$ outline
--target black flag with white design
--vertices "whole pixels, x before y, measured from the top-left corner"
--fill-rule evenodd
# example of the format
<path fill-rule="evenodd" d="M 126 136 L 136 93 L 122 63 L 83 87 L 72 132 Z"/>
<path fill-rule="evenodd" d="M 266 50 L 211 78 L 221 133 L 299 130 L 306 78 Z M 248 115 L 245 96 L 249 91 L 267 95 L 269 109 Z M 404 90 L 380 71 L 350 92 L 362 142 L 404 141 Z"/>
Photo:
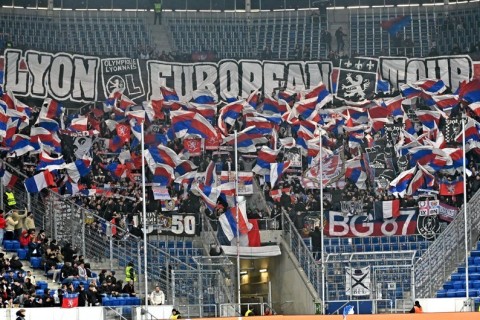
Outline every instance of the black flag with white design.
<path fill-rule="evenodd" d="M 340 62 L 338 75 L 336 96 L 339 98 L 352 101 L 360 101 L 373 98 L 375 92 L 377 80 L 377 72 L 378 60 L 369 58 L 354 58 L 350 59 L 341 59 Z"/>

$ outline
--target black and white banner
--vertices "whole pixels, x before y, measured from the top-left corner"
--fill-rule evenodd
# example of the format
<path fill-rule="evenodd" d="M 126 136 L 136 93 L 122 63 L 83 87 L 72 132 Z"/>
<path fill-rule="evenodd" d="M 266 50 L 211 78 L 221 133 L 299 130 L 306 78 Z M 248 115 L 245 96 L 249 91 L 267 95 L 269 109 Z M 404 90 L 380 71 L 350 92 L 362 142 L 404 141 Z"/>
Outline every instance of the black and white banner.
<path fill-rule="evenodd" d="M 346 292 L 345 292 L 347 296 L 369 296 L 371 293 L 371 280 L 370 267 L 366 267 L 357 269 L 348 267 L 346 267 L 346 283 L 345 288 Z"/>
<path fill-rule="evenodd" d="M 388 83 L 390 89 L 397 89 L 401 84 L 427 78 L 441 78 L 454 93 L 462 81 L 469 80 L 476 76 L 473 61 L 467 56 L 451 56 L 408 59 L 404 57 L 356 58 L 341 60 L 339 68 L 334 68 L 330 61 L 316 61 L 302 62 L 292 61 L 222 60 L 217 63 L 189 63 L 189 64 L 126 58 L 105 58 L 60 52 L 53 53 L 30 50 L 7 49 L 0 59 L 0 74 L 3 70 L 3 89 L 19 97 L 24 96 L 39 98 L 51 97 L 59 101 L 68 101 L 86 103 L 105 100 L 114 89 L 123 89 L 126 96 L 139 103 L 146 100 L 161 98 L 160 86 L 165 85 L 175 89 L 181 100 L 190 100 L 192 92 L 197 89 L 208 89 L 214 91 L 223 99 L 229 96 L 238 96 L 246 98 L 256 89 L 269 94 L 284 88 L 297 91 L 307 90 L 323 82 L 329 91 L 343 99 L 358 100 L 371 98 L 376 91 L 378 80 Z"/>
<path fill-rule="evenodd" d="M 377 70 L 378 60 L 369 58 L 351 58 L 353 59 L 340 60 L 340 65 L 337 84 L 337 97 L 348 100 L 359 101 L 372 98 L 376 88 L 377 78 Z"/>
<path fill-rule="evenodd" d="M 146 213 L 147 223 L 147 233 L 150 235 L 162 234 L 163 235 L 190 236 L 195 236 L 199 230 L 198 227 L 199 222 L 198 219 L 198 215 L 191 213 L 184 214 L 180 214 L 172 212 L 166 212 L 155 211 Z"/>

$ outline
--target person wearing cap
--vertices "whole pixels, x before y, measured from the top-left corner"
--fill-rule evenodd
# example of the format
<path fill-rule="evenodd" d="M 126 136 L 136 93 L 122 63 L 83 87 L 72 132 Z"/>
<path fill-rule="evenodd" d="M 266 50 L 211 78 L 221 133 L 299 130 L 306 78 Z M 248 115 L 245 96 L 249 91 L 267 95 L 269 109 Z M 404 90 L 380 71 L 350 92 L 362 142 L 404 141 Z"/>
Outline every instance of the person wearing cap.
<path fill-rule="evenodd" d="M 168 318 L 172 320 L 179 319 L 181 318 L 180 313 L 181 312 L 179 312 L 174 308 L 173 310 L 172 308 L 172 313 L 170 317 Z"/>
<path fill-rule="evenodd" d="M 16 314 L 17 317 L 16 320 L 25 320 L 25 314 L 26 310 L 25 309 L 21 309 L 17 311 Z"/>

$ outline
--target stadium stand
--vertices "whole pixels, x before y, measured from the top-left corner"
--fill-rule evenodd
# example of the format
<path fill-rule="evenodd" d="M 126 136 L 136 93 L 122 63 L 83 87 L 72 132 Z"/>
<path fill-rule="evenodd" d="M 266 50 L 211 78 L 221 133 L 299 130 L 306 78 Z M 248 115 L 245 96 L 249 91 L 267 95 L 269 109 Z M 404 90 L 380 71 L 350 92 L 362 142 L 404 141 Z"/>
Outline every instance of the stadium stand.
<path fill-rule="evenodd" d="M 218 15 L 191 12 L 185 13 L 165 13 L 166 18 L 177 50 L 184 52 L 207 51 L 215 51 L 218 59 L 229 58 L 262 58 L 262 53 L 265 48 L 271 48 L 272 52 L 266 59 L 277 60 L 281 59 L 292 60 L 298 59 L 294 54 L 297 44 L 306 49 L 305 60 L 324 58 L 327 54 L 325 45 L 321 45 L 320 31 L 326 29 L 328 22 L 325 16 L 320 16 L 316 11 L 306 10 L 298 11 L 288 11 L 265 13 L 253 13 L 249 16 L 242 14 L 225 12 Z M 225 38 L 225 34 L 232 36 Z M 304 60 L 302 56 L 299 60 Z"/>
<path fill-rule="evenodd" d="M 15 43 L 15 47 L 57 52 L 66 52 L 92 55 L 138 57 L 138 49 L 151 45 L 151 35 L 144 20 L 132 12 L 84 11 L 56 11 L 49 16 L 43 11 L 32 12 L 28 10 L 21 13 L 11 13 L 4 9 L 0 13 L 0 32 L 4 35 L 8 35 L 9 40 Z"/>
<path fill-rule="evenodd" d="M 216 313 L 212 306 L 233 302 L 234 293 L 225 285 L 233 278 L 224 265 L 204 267 L 201 257 L 207 255 L 208 245 L 232 246 L 232 192 L 229 175 L 236 165 L 241 172 L 252 173 L 252 181 L 242 179 L 242 184 L 253 184 L 251 193 L 261 190 L 260 198 L 247 197 L 245 220 L 259 220 L 260 229 L 280 229 L 286 245 L 318 297 L 325 293 L 329 313 L 334 313 L 354 296 L 347 292 L 345 265 L 361 272 L 362 268 L 371 268 L 374 285 L 383 284 L 364 295 L 378 304 L 362 306 L 361 312 L 391 308 L 392 301 L 420 297 L 465 297 L 465 266 L 461 266 L 461 193 L 465 192 L 477 204 L 480 186 L 479 155 L 473 151 L 468 154 L 468 169 L 472 171 L 471 177 L 463 177 L 462 167 L 465 160 L 456 131 L 453 135 L 450 121 L 462 112 L 469 120 L 469 146 L 473 149 L 480 140 L 479 114 L 475 107 L 480 98 L 475 90 L 476 80 L 462 83 L 453 104 L 444 109 L 436 99 L 451 97 L 452 90 L 442 80 L 431 79 L 424 82 L 410 83 L 394 92 L 370 92 L 369 101 L 339 101 L 327 88 L 330 84 L 310 84 L 309 90 L 279 88 L 272 97 L 256 92 L 236 103 L 218 102 L 216 93 L 199 90 L 190 101 L 181 101 L 175 89 L 161 86 L 161 99 L 131 102 L 124 92 L 114 91 L 104 101 L 92 103 L 64 114 L 60 104 L 48 98 L 44 101 L 25 99 L 6 90 L 2 94 L 4 125 L 2 133 L 2 188 L 13 187 L 18 208 L 28 207 L 35 212 L 36 224 L 61 241 L 72 242 L 92 261 L 109 261 L 121 270 L 131 263 L 136 270 L 146 270 L 151 280 L 164 285 L 167 295 L 180 304 L 205 306 L 197 315 Z M 328 55 L 321 30 L 335 31 L 327 15 L 317 15 L 315 10 L 289 10 L 238 15 L 234 13 L 168 12 L 164 17 L 178 50 L 185 53 L 216 51 L 216 58 L 253 58 L 263 60 L 317 60 Z M 151 37 L 145 15 L 124 12 L 72 11 L 50 17 L 0 11 L 0 26 L 5 42 L 12 38 L 19 48 L 93 55 L 140 57 L 137 47 L 148 45 Z M 359 8 L 348 10 L 349 50 L 356 55 L 376 55 L 427 56 L 436 43 L 439 51 L 452 51 L 455 40 L 474 43 L 477 36 L 452 25 L 473 26 L 476 22 L 476 9 L 469 7 L 450 11 L 447 18 L 440 9 L 431 11 L 425 6 L 388 8 Z M 149 189 L 145 202 L 149 212 L 165 214 L 165 225 L 152 218 L 161 234 L 149 237 L 147 265 L 142 258 L 143 246 L 139 221 L 142 208 L 139 177 L 141 171 L 138 121 L 145 121 L 149 156 L 147 182 L 161 184 L 161 190 Z M 418 197 L 423 187 L 441 192 L 437 199 L 453 214 L 438 221 L 438 229 L 421 231 Z M 321 201 L 315 161 L 322 153 L 328 154 L 326 161 L 337 159 L 341 174 L 330 182 Z M 328 235 L 320 245 L 314 242 L 313 228 L 319 225 L 321 207 L 328 214 L 335 211 L 338 220 L 328 220 L 326 224 L 342 224 L 349 232 L 337 237 Z M 203 222 L 189 226 L 201 243 L 182 236 L 170 238 L 162 235 L 163 230 L 171 233 L 175 212 L 182 216 L 191 214 Z M 4 249 L 26 259 L 33 269 L 42 270 L 46 261 L 41 257 L 29 257 L 17 241 L 4 240 Z M 401 30 L 400 46 L 380 24 L 400 16 L 412 18 Z M 473 250 L 468 261 L 473 298 L 478 295 L 480 251 Z M 184 131 L 203 137 L 203 142 L 222 134 L 214 148 L 197 152 L 185 139 Z M 103 306 L 139 305 L 143 302 L 137 297 L 117 296 L 102 299 Z M 233 163 L 232 130 L 242 132 L 242 159 Z M 380 154 L 394 174 L 380 177 L 373 169 Z M 395 227 L 407 225 L 399 209 L 413 208 L 415 229 Z M 84 155 L 76 155 L 78 138 L 95 136 Z M 350 229 L 365 228 L 365 224 L 378 227 L 368 236 L 351 235 Z M 332 65 L 336 70 L 337 95 L 344 86 L 337 61 Z M 340 203 L 346 201 L 361 204 L 360 212 L 345 210 Z M 404 128 L 397 138 L 387 134 L 386 125 Z M 404 168 L 391 159 L 399 160 L 402 151 L 411 159 Z M 326 264 L 326 284 L 324 293 L 321 281 L 322 259 Z M 290 150 L 295 142 L 300 161 L 294 163 Z M 35 140 L 33 132 L 45 128 L 41 141 Z M 159 194 L 171 198 L 171 202 L 157 200 Z M 448 259 L 443 255 L 452 255 L 447 267 L 440 265 Z M 390 223 L 395 224 L 393 231 L 383 228 Z M 404 46 L 407 35 L 414 45 Z M 418 149 L 427 150 L 428 155 L 418 155 Z M 72 284 L 75 290 L 82 284 L 76 280 Z M 323 248 L 324 256 L 319 258 L 318 248 Z M 467 179 L 467 189 L 463 190 L 463 178 Z M 227 180 L 222 180 L 222 172 L 227 172 Z M 213 174 L 219 179 L 207 182 Z M 326 227 L 329 233 L 341 232 Z M 264 150 L 268 161 L 260 156 Z"/>

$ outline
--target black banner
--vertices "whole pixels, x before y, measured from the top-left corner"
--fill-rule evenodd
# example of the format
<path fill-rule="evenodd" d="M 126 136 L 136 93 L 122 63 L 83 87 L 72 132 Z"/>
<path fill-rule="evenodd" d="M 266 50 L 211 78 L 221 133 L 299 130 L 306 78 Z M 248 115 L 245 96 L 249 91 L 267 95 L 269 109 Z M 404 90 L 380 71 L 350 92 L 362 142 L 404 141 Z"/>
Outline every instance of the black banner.
<path fill-rule="evenodd" d="M 378 60 L 369 58 L 353 58 L 345 60 L 345 59 L 340 60 L 340 67 L 338 75 L 337 88 L 337 97 L 348 100 L 359 101 L 372 98 L 375 92 L 377 80 L 377 71 Z"/>
<path fill-rule="evenodd" d="M 171 235 L 192 237 L 199 233 L 199 222 L 198 215 L 193 213 L 181 214 L 173 212 L 165 212 L 155 211 L 155 212 L 146 212 L 147 224 L 147 230 L 149 235 Z"/>

